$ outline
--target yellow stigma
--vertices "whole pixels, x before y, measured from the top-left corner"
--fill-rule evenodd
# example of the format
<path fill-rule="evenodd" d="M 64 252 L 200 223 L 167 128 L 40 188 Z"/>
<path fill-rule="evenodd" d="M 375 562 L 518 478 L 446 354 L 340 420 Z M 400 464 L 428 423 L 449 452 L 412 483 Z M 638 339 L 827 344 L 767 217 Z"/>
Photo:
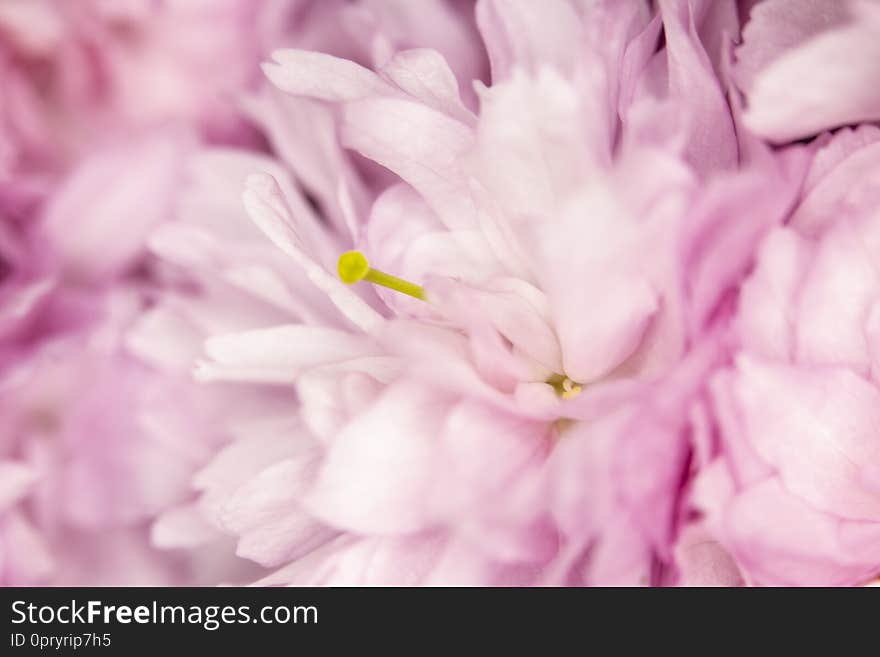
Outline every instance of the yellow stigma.
<path fill-rule="evenodd" d="M 413 283 L 370 267 L 369 263 L 364 254 L 358 251 L 347 251 L 340 256 L 338 262 L 338 273 L 341 280 L 345 283 L 350 285 L 363 280 L 403 293 L 421 300 L 425 300 L 425 293 L 422 287 Z"/>
<path fill-rule="evenodd" d="M 582 386 L 576 383 L 566 376 L 559 374 L 555 374 L 548 378 L 546 382 L 551 385 L 559 396 L 564 399 L 572 399 L 578 396 L 582 391 Z"/>

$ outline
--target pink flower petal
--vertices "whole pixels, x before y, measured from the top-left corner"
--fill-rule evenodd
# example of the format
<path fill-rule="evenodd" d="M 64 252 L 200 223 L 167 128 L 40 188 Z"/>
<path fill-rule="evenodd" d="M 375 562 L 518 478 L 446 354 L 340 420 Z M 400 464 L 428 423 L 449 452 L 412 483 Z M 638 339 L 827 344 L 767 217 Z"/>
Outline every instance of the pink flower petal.
<path fill-rule="evenodd" d="M 269 381 L 294 381 L 303 370 L 317 366 L 375 354 L 375 347 L 364 337 L 329 328 L 300 325 L 282 325 L 235 334 L 212 337 L 206 342 L 206 351 L 212 362 L 208 364 L 211 378 L 221 378 L 225 367 L 230 367 L 233 372 L 251 371 L 256 381 L 263 372 Z"/>
<path fill-rule="evenodd" d="M 328 101 L 348 101 L 360 98 L 389 93 L 390 87 L 372 71 L 351 61 L 318 52 L 288 49 L 275 51 L 272 55 L 273 62 L 264 64 L 262 69 L 266 75 L 279 89 L 294 95 L 305 96 Z"/>
<path fill-rule="evenodd" d="M 373 98 L 345 104 L 341 136 L 346 145 L 393 171 L 419 191 L 444 224 L 451 228 L 466 227 L 474 224 L 473 202 L 460 191 L 466 187 L 465 177 L 457 160 L 473 144 L 473 135 L 467 126 L 435 110 L 411 101 L 393 98 Z"/>
<path fill-rule="evenodd" d="M 859 3 L 857 12 L 846 24 L 821 33 L 776 58 L 757 75 L 748 93 L 748 108 L 744 118 L 747 126 L 761 136 L 776 142 L 784 142 L 817 134 L 823 130 L 857 122 L 877 120 L 880 116 L 880 94 L 872 83 L 880 73 L 880 41 L 876 38 L 880 27 L 880 9 L 869 3 Z"/>
<path fill-rule="evenodd" d="M 821 511 L 845 519 L 880 521 L 880 503 L 875 490 L 865 486 L 865 471 L 880 458 L 880 446 L 874 438 L 874 427 L 880 426 L 880 393 L 871 385 L 847 370 L 838 368 L 796 368 L 739 357 L 737 373 L 732 382 L 734 395 L 744 418 L 746 437 L 760 455 L 777 469 L 782 482 L 790 491 Z"/>
<path fill-rule="evenodd" d="M 727 535 L 731 537 L 732 550 L 738 561 L 754 580 L 764 585 L 837 586 L 860 584 L 877 572 L 876 558 L 871 558 L 870 553 L 853 554 L 847 548 L 839 521 L 832 516 L 816 511 L 797 496 L 785 490 L 778 479 L 768 479 L 763 483 L 748 489 L 735 499 L 725 518 Z M 875 555 L 880 542 L 880 525 L 873 523 L 859 528 L 861 541 L 873 543 Z"/>
<path fill-rule="evenodd" d="M 562 71 L 569 71 L 574 53 L 579 51 L 580 20 L 573 6 L 566 2 L 553 2 L 540 6 L 528 0 L 481 0 L 476 7 L 477 21 L 489 54 L 492 71 L 493 82 L 501 81 L 510 76 L 516 66 L 523 67 L 527 70 L 535 71 L 542 65 L 556 66 Z"/>
<path fill-rule="evenodd" d="M 430 525 L 433 519 L 429 512 L 430 496 L 434 483 L 437 448 L 436 432 L 446 410 L 435 394 L 422 387 L 400 383 L 390 387 L 368 411 L 362 413 L 338 435 L 330 447 L 313 488 L 305 499 L 306 508 L 330 525 L 356 532 L 375 534 L 397 534 L 421 530 Z"/>

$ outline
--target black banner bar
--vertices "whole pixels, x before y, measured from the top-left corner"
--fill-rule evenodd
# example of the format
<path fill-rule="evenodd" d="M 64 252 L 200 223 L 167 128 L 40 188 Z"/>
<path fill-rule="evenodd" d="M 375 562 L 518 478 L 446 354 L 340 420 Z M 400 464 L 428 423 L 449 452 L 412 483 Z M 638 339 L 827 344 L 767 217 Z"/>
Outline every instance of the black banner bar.
<path fill-rule="evenodd" d="M 144 651 L 221 651 L 221 655 L 233 650 L 273 654 L 276 648 L 292 654 L 308 647 L 308 654 L 333 655 L 358 650 L 404 649 L 411 655 L 440 649 L 468 652 L 476 637 L 497 647 L 534 648 L 536 656 L 558 652 L 607 654 L 600 646 L 614 646 L 614 653 L 630 649 L 643 651 L 646 641 L 653 651 L 683 648 L 682 644 L 703 641 L 754 648 L 756 638 L 782 634 L 793 640 L 833 626 L 835 616 L 846 623 L 846 631 L 836 637 L 841 641 L 857 638 L 859 629 L 874 633 L 877 590 L 838 591 L 726 589 L 719 590 L 649 589 L 377 589 L 252 588 L 170 589 L 128 588 L 0 588 L 4 633 L 0 638 L 0 655 L 35 654 L 139 654 Z M 859 605 L 828 603 L 828 596 Z"/>

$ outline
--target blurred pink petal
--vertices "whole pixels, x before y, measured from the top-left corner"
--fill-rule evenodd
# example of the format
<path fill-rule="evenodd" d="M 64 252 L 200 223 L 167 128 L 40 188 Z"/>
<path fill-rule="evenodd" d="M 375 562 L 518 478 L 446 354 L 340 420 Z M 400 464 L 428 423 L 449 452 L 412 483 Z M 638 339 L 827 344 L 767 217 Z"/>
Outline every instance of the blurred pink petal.
<path fill-rule="evenodd" d="M 870 81 L 877 77 L 880 52 L 877 36 L 880 32 L 880 10 L 872 2 L 846 2 L 845 18 L 841 9 L 827 9 L 827 3 L 810 3 L 788 8 L 804 18 L 796 29 L 780 27 L 790 20 L 787 12 L 777 14 L 755 10 L 756 23 L 762 32 L 773 31 L 774 53 L 747 51 L 745 80 L 748 105 L 745 121 L 747 126 L 758 134 L 775 142 L 782 142 L 810 136 L 832 127 L 880 119 L 880 96 Z M 755 61 L 765 63 L 754 73 Z"/>
<path fill-rule="evenodd" d="M 685 529 L 676 547 L 676 560 L 681 570 L 681 578 L 679 584 L 683 586 L 716 587 L 740 586 L 743 582 L 742 577 L 733 559 L 719 543 L 707 532 L 693 525 Z"/>
<path fill-rule="evenodd" d="M 688 160 L 701 172 L 731 167 L 737 163 L 738 154 L 733 122 L 721 85 L 716 78 L 709 58 L 696 32 L 695 22 L 690 3 L 679 0 L 661 0 L 660 5 L 663 18 L 667 47 L 667 72 L 670 95 L 685 99 L 683 104 L 691 114 L 690 118 L 693 122 L 686 149 Z"/>
<path fill-rule="evenodd" d="M 190 141 L 185 134 L 170 133 L 151 136 L 140 143 L 129 143 L 123 147 L 88 158 L 56 192 L 46 208 L 42 228 L 49 249 L 53 252 L 64 275 L 72 279 L 99 281 L 122 271 L 140 256 L 147 236 L 155 226 L 168 218 L 181 171 L 179 166 Z M 114 230 L 121 220 L 125 223 L 125 231 Z"/>
<path fill-rule="evenodd" d="M 773 230 L 760 247 L 756 269 L 743 285 L 735 328 L 736 363 L 713 379 L 713 399 L 718 416 L 721 440 L 717 457 L 697 478 L 696 507 L 706 514 L 708 531 L 731 553 L 749 583 L 785 585 L 852 585 L 866 583 L 880 568 L 876 555 L 878 542 L 877 461 L 880 456 L 875 436 L 877 398 L 875 337 L 878 289 L 875 265 L 880 235 L 872 198 L 878 188 L 869 164 L 875 141 L 872 129 L 846 130 L 820 141 L 790 226 Z"/>
<path fill-rule="evenodd" d="M 786 53 L 825 31 L 844 25 L 850 16 L 848 2 L 827 2 L 823 0 L 764 0 L 753 5 L 743 30 L 742 44 L 736 51 L 736 75 L 738 83 L 746 90 L 750 89 L 760 72 Z"/>

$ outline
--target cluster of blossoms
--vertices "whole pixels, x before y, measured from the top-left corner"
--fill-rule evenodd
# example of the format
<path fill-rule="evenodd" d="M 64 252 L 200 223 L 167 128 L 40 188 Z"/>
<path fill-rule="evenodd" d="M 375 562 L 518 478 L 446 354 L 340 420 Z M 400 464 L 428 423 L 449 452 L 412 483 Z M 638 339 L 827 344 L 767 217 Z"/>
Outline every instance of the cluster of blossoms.
<path fill-rule="evenodd" d="M 880 268 L 880 4 L 869 0 L 477 0 L 83 0 L 8 0 L 0 6 L 0 584 L 537 585 L 863 585 L 880 576 Z"/>

